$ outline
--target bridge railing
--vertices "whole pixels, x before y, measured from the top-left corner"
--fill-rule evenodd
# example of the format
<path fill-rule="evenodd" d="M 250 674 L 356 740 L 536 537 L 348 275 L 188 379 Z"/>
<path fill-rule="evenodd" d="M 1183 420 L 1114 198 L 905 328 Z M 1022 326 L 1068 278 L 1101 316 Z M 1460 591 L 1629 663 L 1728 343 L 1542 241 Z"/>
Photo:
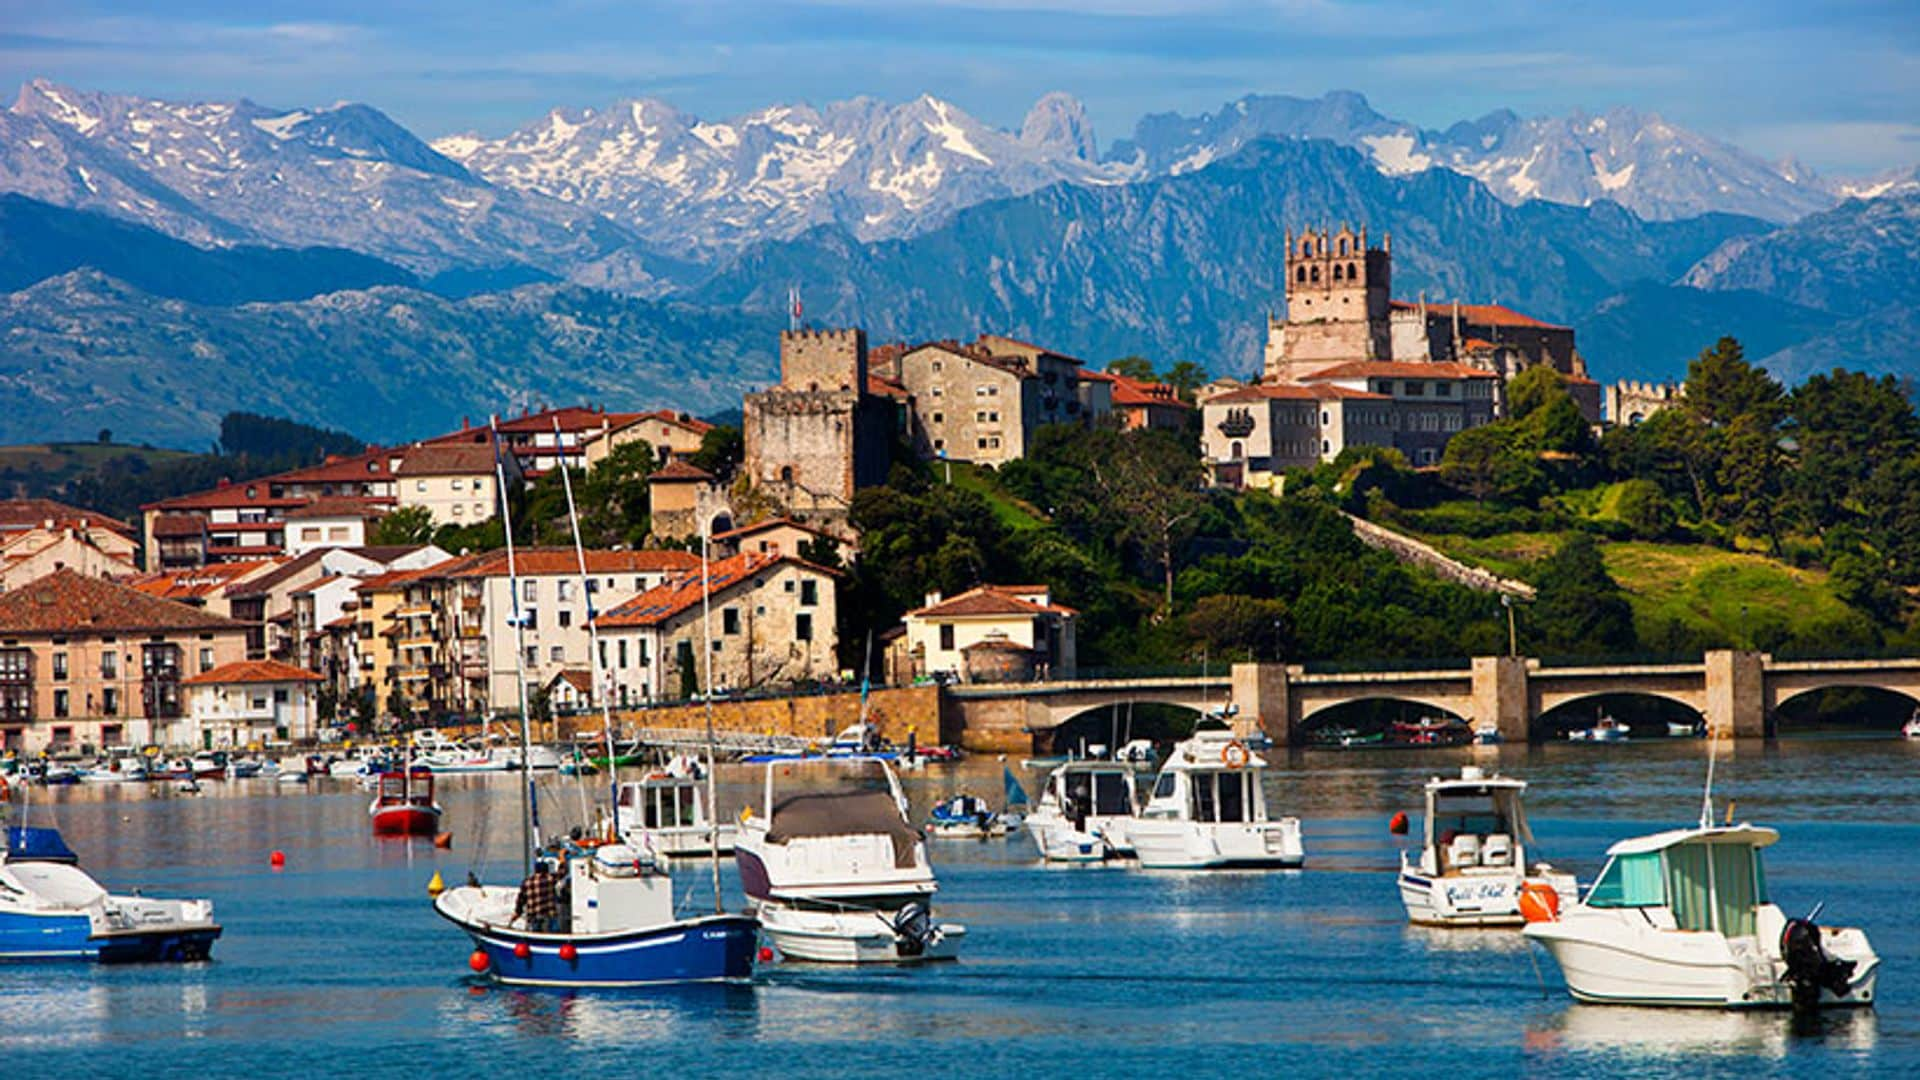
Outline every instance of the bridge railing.
<path fill-rule="evenodd" d="M 1649 652 L 1598 654 L 1568 654 L 1536 657 L 1538 668 L 1584 668 L 1603 667 L 1697 665 L 1704 663 L 1704 654 L 1700 652 Z"/>
<path fill-rule="evenodd" d="M 1309 660 L 1301 665 L 1307 674 L 1357 674 L 1373 672 L 1386 673 L 1402 672 L 1471 670 L 1473 660 L 1469 657 L 1458 656 L 1454 657 L 1372 660 Z"/>
<path fill-rule="evenodd" d="M 1113 681 L 1174 678 L 1216 677 L 1222 679 L 1230 678 L 1231 664 L 1226 662 L 1204 665 L 1198 664 L 1180 664 L 1110 667 L 1078 667 L 1072 681 Z"/>

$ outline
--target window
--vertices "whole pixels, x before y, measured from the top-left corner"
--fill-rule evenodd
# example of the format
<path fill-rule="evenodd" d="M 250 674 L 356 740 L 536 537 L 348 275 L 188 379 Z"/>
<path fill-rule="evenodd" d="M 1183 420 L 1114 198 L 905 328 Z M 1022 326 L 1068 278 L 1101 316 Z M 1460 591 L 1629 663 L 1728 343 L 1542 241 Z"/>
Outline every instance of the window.
<path fill-rule="evenodd" d="M 1321 451 L 1324 454 L 1331 452 L 1331 445 L 1329 440 L 1322 440 Z"/>
<path fill-rule="evenodd" d="M 117 716 L 119 711 L 119 689 L 111 687 L 102 689 L 102 713 L 106 716 Z"/>
<path fill-rule="evenodd" d="M 1434 385 L 1434 396 L 1439 397 L 1452 397 L 1452 384 L 1444 382 L 1436 382 Z"/>
<path fill-rule="evenodd" d="M 976 397 L 983 397 L 987 395 L 989 389 L 985 386 L 976 386 Z"/>
<path fill-rule="evenodd" d="M 1000 419 L 1000 417 L 997 411 L 993 411 L 988 414 L 989 422 L 998 423 Z"/>
<path fill-rule="evenodd" d="M 818 581 L 808 578 L 800 581 L 800 605 L 812 607 L 818 603 Z"/>
<path fill-rule="evenodd" d="M 461 504 L 454 504 L 451 508 L 451 514 L 455 517 L 464 517 L 464 506 Z"/>
<path fill-rule="evenodd" d="M 982 410 L 976 412 L 976 423 L 984 423 L 987 419 L 988 415 L 986 411 Z"/>
<path fill-rule="evenodd" d="M 1321 414 L 1321 425 L 1326 426 L 1330 425 L 1330 412 L 1323 410 Z"/>
<path fill-rule="evenodd" d="M 265 711 L 269 700 L 264 696 L 255 696 L 251 698 L 251 707 L 255 712 Z"/>
<path fill-rule="evenodd" d="M 529 607 L 522 610 L 521 617 L 521 622 L 523 627 L 528 630 L 537 630 L 538 626 L 538 614 L 537 609 Z"/>
<path fill-rule="evenodd" d="M 955 628 L 950 624 L 944 624 L 939 627 L 939 648 L 943 651 L 952 651 L 955 647 Z"/>
<path fill-rule="evenodd" d="M 525 650 L 526 655 L 525 662 L 529 665 L 536 665 L 538 662 L 538 650 L 537 646 L 527 646 Z"/>
<path fill-rule="evenodd" d="M 1164 770 L 1160 774 L 1153 791 L 1153 797 L 1157 799 L 1170 796 L 1174 793 L 1176 782 L 1176 773 L 1171 770 Z"/>
<path fill-rule="evenodd" d="M 421 493 L 426 492 L 428 486 L 426 480 L 416 480 L 416 492 Z"/>
<path fill-rule="evenodd" d="M 450 480 L 450 488 L 454 491 L 459 491 L 463 490 L 463 480 L 457 477 Z"/>
<path fill-rule="evenodd" d="M 571 624 L 571 609 L 559 609 L 557 614 L 558 626 L 562 628 L 568 628 Z"/>
<path fill-rule="evenodd" d="M 52 655 L 52 678 L 56 681 L 65 681 L 68 676 L 68 655 L 63 652 L 57 652 Z"/>
<path fill-rule="evenodd" d="M 796 616 L 795 625 L 795 640 L 809 642 L 813 640 L 813 634 L 812 615 L 803 613 Z"/>
<path fill-rule="evenodd" d="M 273 690 L 273 699 L 276 704 L 287 704 L 289 701 L 289 690 L 282 688 Z"/>
<path fill-rule="evenodd" d="M 483 517 L 487 516 L 487 509 L 484 503 L 477 502 L 473 504 L 473 510 L 476 517 Z"/>
<path fill-rule="evenodd" d="M 1403 382 L 1403 391 L 1405 395 L 1411 397 L 1424 396 L 1425 392 L 1425 383 L 1409 380 Z"/>
<path fill-rule="evenodd" d="M 932 387 L 931 394 L 932 397 L 937 398 L 943 397 L 943 387 L 935 385 L 937 386 Z"/>
<path fill-rule="evenodd" d="M 988 396 L 997 396 L 998 390 L 998 386 L 988 386 L 986 391 Z M 1051 376 L 1049 376 L 1049 381 L 1051 381 Z"/>
<path fill-rule="evenodd" d="M 203 673 L 212 670 L 214 666 L 214 653 L 211 647 L 202 647 L 199 651 L 199 670 Z"/>
<path fill-rule="evenodd" d="M 741 631 L 740 614 L 737 608 L 728 607 L 723 609 L 722 632 L 728 635 L 736 635 Z"/>
<path fill-rule="evenodd" d="M 943 451 L 945 448 L 945 439 L 936 439 L 933 444 L 936 451 Z"/>
<path fill-rule="evenodd" d="M 564 579 L 556 583 L 556 596 L 558 601 L 565 602 L 572 599 L 572 582 Z"/>
<path fill-rule="evenodd" d="M 618 641 L 617 653 L 618 657 L 618 666 L 624 669 L 628 666 L 628 644 L 627 639 L 623 638 Z"/>
<path fill-rule="evenodd" d="M 318 526 L 305 526 L 300 529 L 300 539 L 304 542 L 316 542 L 320 540 L 322 535 L 322 529 Z"/>
<path fill-rule="evenodd" d="M 931 361 L 931 370 L 934 372 L 939 372 L 942 370 L 943 366 L 942 362 L 938 360 Z"/>
<path fill-rule="evenodd" d="M 345 526 L 334 526 L 327 529 L 327 536 L 330 541 L 345 541 L 349 539 L 349 528 Z"/>
<path fill-rule="evenodd" d="M 527 580 L 522 583 L 522 595 L 523 601 L 530 604 L 536 602 L 538 598 L 537 591 L 537 582 L 533 580 Z"/>
<path fill-rule="evenodd" d="M 118 678 L 118 651 L 110 648 L 102 653 L 100 660 L 100 674 L 103 679 L 111 680 Z"/>
<path fill-rule="evenodd" d="M 1661 857 L 1658 852 L 1618 855 L 1608 863 L 1585 899 L 1588 906 L 1606 908 L 1642 907 L 1664 905 L 1666 901 L 1661 872 Z"/>
<path fill-rule="evenodd" d="M 944 424 L 944 414 L 941 412 L 934 412 L 931 417 L 931 422 L 934 424 Z"/>
<path fill-rule="evenodd" d="M 564 651 L 562 646 L 555 645 L 550 647 L 549 654 L 551 662 L 558 663 L 564 661 Z"/>
<path fill-rule="evenodd" d="M 977 438 L 977 449 L 986 449 L 986 438 Z"/>
<path fill-rule="evenodd" d="M 600 665 L 603 669 L 609 666 L 608 656 L 609 652 L 608 647 L 608 643 L 604 638 L 598 642 L 598 657 Z"/>
<path fill-rule="evenodd" d="M 70 692 L 66 689 L 58 689 L 54 691 L 53 700 L 54 717 L 63 718 L 70 716 L 69 702 Z"/>
<path fill-rule="evenodd" d="M 998 449 L 1001 445 L 1001 440 L 999 436 L 994 436 L 988 438 L 988 446 L 992 449 Z"/>

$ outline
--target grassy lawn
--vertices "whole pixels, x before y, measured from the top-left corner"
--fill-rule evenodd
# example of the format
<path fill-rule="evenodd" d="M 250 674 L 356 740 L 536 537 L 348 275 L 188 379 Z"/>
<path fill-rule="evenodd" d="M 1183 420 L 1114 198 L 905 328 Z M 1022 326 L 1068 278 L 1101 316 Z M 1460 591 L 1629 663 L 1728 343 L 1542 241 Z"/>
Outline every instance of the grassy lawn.
<path fill-rule="evenodd" d="M 997 519 L 1008 528 L 1018 531 L 1042 527 L 1045 523 L 1044 516 L 1035 508 L 1003 490 L 990 470 L 970 464 L 953 463 L 951 475 L 954 486 L 980 495 L 989 503 Z M 944 482 L 946 474 L 944 465 L 935 462 L 934 469 L 936 478 Z"/>
<path fill-rule="evenodd" d="M 0 445 L 0 469 L 13 469 L 23 472 L 41 471 L 57 482 L 94 467 L 109 459 L 130 454 L 145 458 L 150 464 L 191 455 L 184 451 L 146 448 L 120 444 L 102 444 L 90 442 Z"/>

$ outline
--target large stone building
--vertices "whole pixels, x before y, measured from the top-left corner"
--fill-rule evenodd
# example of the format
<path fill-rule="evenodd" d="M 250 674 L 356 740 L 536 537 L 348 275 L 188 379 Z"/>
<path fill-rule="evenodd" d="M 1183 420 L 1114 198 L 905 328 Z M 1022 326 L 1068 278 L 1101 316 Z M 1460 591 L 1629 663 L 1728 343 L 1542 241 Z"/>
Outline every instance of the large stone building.
<path fill-rule="evenodd" d="M 1296 384 L 1327 368 L 1355 362 L 1458 363 L 1485 369 L 1507 380 L 1530 366 L 1548 365 L 1565 377 L 1571 393 L 1591 422 L 1600 421 L 1600 388 L 1587 375 L 1585 362 L 1575 347 L 1574 331 L 1494 304 L 1392 300 L 1391 295 L 1391 237 L 1372 247 L 1366 231 L 1343 226 L 1337 233 L 1324 229 L 1285 235 L 1286 318 L 1269 318 L 1263 382 Z"/>
<path fill-rule="evenodd" d="M 780 337 L 781 381 L 777 386 L 744 397 L 745 471 L 752 485 L 790 514 L 821 523 L 844 523 L 856 489 L 884 483 L 890 463 L 890 447 L 897 428 L 898 410 L 891 398 L 871 392 L 866 335 L 859 329 L 784 331 Z"/>
<path fill-rule="evenodd" d="M 1637 425 L 1658 412 L 1675 406 L 1684 398 L 1685 383 L 1652 383 L 1640 381 L 1623 380 L 1605 387 L 1605 417 L 1609 423 L 1622 426 Z"/>
<path fill-rule="evenodd" d="M 175 743 L 185 739 L 186 679 L 242 659 L 247 644 L 244 625 L 224 617 L 71 570 L 63 570 L 0 596 L 0 750 L 25 753 Z"/>

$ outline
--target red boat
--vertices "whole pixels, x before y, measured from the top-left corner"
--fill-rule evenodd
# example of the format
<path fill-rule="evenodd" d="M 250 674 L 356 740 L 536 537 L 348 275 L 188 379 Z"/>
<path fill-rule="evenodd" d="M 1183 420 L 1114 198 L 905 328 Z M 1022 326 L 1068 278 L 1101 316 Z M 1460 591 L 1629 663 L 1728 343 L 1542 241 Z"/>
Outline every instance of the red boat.
<path fill-rule="evenodd" d="M 442 809 L 433 800 L 433 773 L 423 768 L 416 768 L 410 771 L 391 771 L 380 774 L 376 796 L 369 809 L 375 835 L 434 835 L 439 832 Z"/>

